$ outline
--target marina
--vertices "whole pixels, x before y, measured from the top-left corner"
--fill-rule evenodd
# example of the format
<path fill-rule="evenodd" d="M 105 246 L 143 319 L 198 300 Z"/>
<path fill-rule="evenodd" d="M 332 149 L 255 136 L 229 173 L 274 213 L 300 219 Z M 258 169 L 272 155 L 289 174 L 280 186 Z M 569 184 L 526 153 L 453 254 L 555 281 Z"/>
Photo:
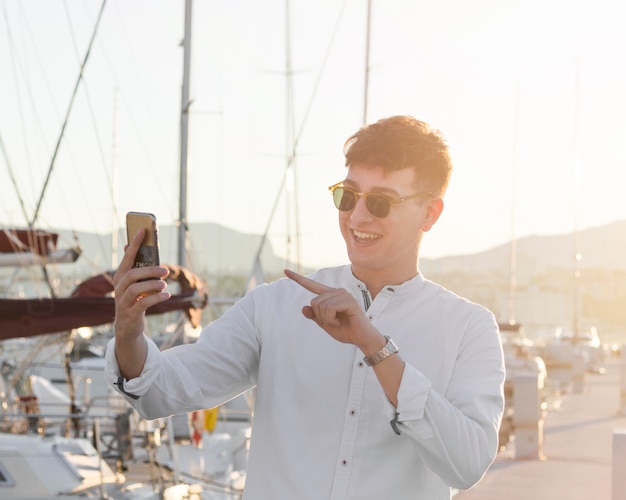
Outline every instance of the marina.
<path fill-rule="evenodd" d="M 623 358 L 612 356 L 606 361 L 606 374 L 587 374 L 581 392 L 572 391 L 563 393 L 553 408 L 546 412 L 543 424 L 543 436 L 536 456 L 527 458 L 517 458 L 515 438 L 498 454 L 494 463 L 481 482 L 473 488 L 456 494 L 454 500 L 491 500 L 506 498 L 510 500 L 545 500 L 549 499 L 588 500 L 616 500 L 626 498 L 626 490 L 620 488 L 613 491 L 614 474 L 621 476 L 626 468 L 626 463 L 615 463 L 613 459 L 613 447 L 614 433 L 626 429 L 626 418 L 621 397 Z"/>
<path fill-rule="evenodd" d="M 620 435 L 626 431 L 626 403 L 622 395 L 626 377 L 626 354 L 607 356 L 603 373 L 585 372 L 580 385 L 576 385 L 572 376 L 571 384 L 555 395 L 552 389 L 543 388 L 551 397 L 542 396 L 543 406 L 534 436 L 527 429 L 520 432 L 513 417 L 511 434 L 501 449 L 494 463 L 480 483 L 470 490 L 453 492 L 454 500 L 526 499 L 619 500 L 626 498 L 621 471 L 626 467 L 625 455 L 616 452 Z M 135 496 L 127 498 L 139 498 L 139 484 L 149 499 L 160 491 L 169 498 L 185 498 L 189 491 L 203 482 L 203 498 L 239 498 L 243 488 L 245 462 L 237 458 L 238 450 L 245 452 L 247 437 L 242 433 L 248 426 L 245 422 L 237 423 L 237 414 L 242 414 L 243 408 L 223 408 L 214 433 L 202 432 L 203 447 L 190 446 L 192 436 L 186 416 L 170 419 L 159 426 L 135 420 L 132 416 L 127 421 L 128 443 L 133 450 L 123 448 L 119 425 L 125 419 L 116 419 L 116 426 L 111 427 L 112 417 L 102 418 L 98 432 L 102 435 L 97 448 L 106 463 L 104 471 L 89 480 L 96 497 L 103 488 L 98 481 L 105 480 L 110 487 L 124 478 L 129 485 L 134 485 Z M 37 436 L 36 429 L 31 428 L 30 432 L 6 435 L 2 442 L 5 458 L 15 456 L 6 449 L 18 436 L 31 442 L 28 447 L 34 450 L 47 441 L 54 445 L 56 437 Z M 77 442 L 84 448 L 93 433 L 87 432 L 94 420 L 89 414 L 81 415 L 83 432 Z M 48 433 L 53 427 L 50 422 L 63 422 L 59 415 L 52 419 L 48 418 Z M 96 461 L 95 449 L 83 456 Z M 99 470 L 95 464 L 86 468 L 83 462 L 81 470 Z M 128 413 L 118 406 L 114 413 L 120 416 Z M 4 474 L 10 477 L 11 469 L 5 466 Z M 173 447 L 169 440 L 173 435 L 177 439 Z M 122 468 L 119 459 L 125 454 Z M 227 477 L 231 486 L 224 486 Z M 65 450 L 70 446 L 66 438 Z M 163 428 L 167 433 L 161 437 Z M 117 470 L 118 478 L 112 475 Z"/>
<path fill-rule="evenodd" d="M 467 100 L 482 107 L 463 116 L 449 95 L 463 96 L 471 79 L 455 76 L 439 101 L 436 93 L 445 81 L 434 63 L 426 28 L 432 24 L 422 8 L 375 9 L 370 41 L 370 13 L 359 4 L 289 2 L 285 5 L 247 2 L 219 7 L 196 2 L 194 25 L 190 0 L 167 6 L 104 0 L 69 9 L 53 2 L 8 2 L 4 18 L 7 81 L 17 90 L 3 86 L 2 163 L 9 175 L 0 220 L 0 313 L 0 499 L 74 498 L 236 500 L 243 496 L 254 407 L 254 390 L 222 406 L 149 422 L 140 418 L 103 378 L 104 351 L 114 313 L 112 276 L 127 238 L 120 217 L 126 210 L 147 209 L 159 215 L 162 262 L 168 262 L 173 296 L 167 307 L 151 309 L 147 332 L 162 349 L 196 339 L 200 329 L 251 288 L 283 270 L 343 262 L 343 240 L 333 241 L 323 210 L 332 211 L 325 188 L 343 172 L 336 167 L 337 135 L 353 128 L 355 115 L 367 121 L 396 109 L 435 118 L 435 107 L 445 113 L 435 121 L 458 147 L 460 186 L 465 172 L 481 180 L 490 167 L 501 174 L 511 138 L 515 149 L 510 178 L 491 178 L 488 192 L 470 191 L 471 203 L 446 213 L 451 250 L 431 246 L 419 269 L 430 279 L 490 309 L 499 318 L 507 362 L 506 409 L 500 434 L 500 452 L 480 483 L 467 491 L 453 491 L 454 500 L 512 499 L 626 500 L 626 355 L 601 344 L 598 332 L 613 331 L 619 345 L 624 341 L 624 224 L 580 230 L 593 221 L 577 217 L 595 207 L 622 219 L 622 209 L 598 203 L 581 186 L 583 158 L 599 156 L 585 141 L 592 132 L 559 108 L 553 117 L 534 114 L 529 87 L 549 88 L 543 66 L 536 81 L 497 81 L 512 50 L 483 66 L 499 68 L 494 83 L 509 92 L 480 92 Z M 572 204 L 576 223 L 542 227 L 545 211 L 528 223 L 523 219 L 525 186 L 516 182 L 518 160 L 526 179 L 532 180 L 532 200 L 552 198 L 557 185 L 561 219 L 569 219 Z M 555 124 L 557 115 L 575 123 L 574 138 L 544 141 L 562 156 L 575 142 L 575 166 L 536 152 L 545 139 L 534 130 L 536 122 Z M 577 95 L 562 94 L 563 67 L 555 90 L 577 117 L 579 68 L 565 67 Z M 406 67 L 419 69 L 406 97 L 396 105 L 384 104 L 408 76 Z M 498 228 L 494 218 L 466 224 L 511 203 L 511 223 Z M 449 35 L 438 25 L 436 37 L 462 34 L 458 52 L 465 53 L 473 40 L 451 23 Z M 597 168 L 585 170 L 586 185 L 618 186 L 599 176 Z M 517 143 L 531 144 L 535 178 Z M 547 336 L 548 348 L 536 349 L 539 327 L 558 334 Z M 615 81 L 615 75 L 584 67 L 580 74 Z M 261 14 L 271 19 L 274 33 L 285 31 L 285 40 L 268 36 Z M 609 143 L 592 136 L 603 155 L 615 147 L 605 128 Z M 505 150 L 485 155 L 485 136 Z M 46 108 L 67 105 L 64 123 Z M 346 65 L 366 48 L 365 67 Z M 406 43 L 404 31 L 418 34 L 414 51 Z M 533 341 L 522 336 L 518 319 L 531 329 Z M 479 225 L 495 235 L 481 244 Z M 597 162 L 614 170 L 621 157 Z M 516 31 L 521 17 L 513 9 L 510 26 Z M 471 63 L 481 54 L 492 53 L 476 44 Z M 557 164 L 562 176 L 543 182 Z M 214 233 L 204 227 L 206 218 L 217 220 Z M 196 158 L 192 176 L 188 176 L 187 158 Z M 381 36 L 386 25 L 401 37 Z M 134 79 L 151 81 L 136 92 Z M 159 72 L 150 71 L 150 60 L 158 59 Z M 620 92 L 607 109 L 619 109 Z M 38 60 L 55 63 L 45 72 Z M 197 41 L 191 58 L 192 25 Z M 364 76 L 363 101 L 357 94 Z M 454 68 L 447 53 L 443 66 Z M 182 89 L 176 70 L 182 64 Z M 489 120 L 477 127 L 477 115 Z M 500 124 L 515 122 L 515 131 Z M 605 200 L 622 199 L 607 192 Z M 434 87 L 425 86 L 431 73 Z M 72 33 L 72 43 L 60 35 Z"/>

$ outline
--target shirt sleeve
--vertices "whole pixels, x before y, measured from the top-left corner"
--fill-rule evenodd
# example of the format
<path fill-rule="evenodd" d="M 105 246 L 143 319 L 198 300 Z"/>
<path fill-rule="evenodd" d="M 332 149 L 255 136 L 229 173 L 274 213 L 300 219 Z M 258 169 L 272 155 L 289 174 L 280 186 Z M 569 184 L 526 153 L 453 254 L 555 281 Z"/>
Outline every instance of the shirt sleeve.
<path fill-rule="evenodd" d="M 127 381 L 121 376 L 115 353 L 115 338 L 111 339 L 108 343 L 105 355 L 105 375 L 107 382 L 113 386 L 131 403 L 136 400 L 147 391 L 157 378 L 160 364 L 160 352 L 158 347 L 151 339 L 144 335 L 147 347 L 147 355 L 143 369 L 139 376 Z"/>
<path fill-rule="evenodd" d="M 145 337 L 148 349 L 144 366 L 139 376 L 129 380 L 121 378 L 115 354 L 115 341 L 111 339 L 106 350 L 105 376 L 108 383 L 112 384 L 139 413 L 143 418 L 152 419 L 218 406 L 255 386 L 260 352 L 260 344 L 254 319 L 256 307 L 253 292 L 239 301 L 217 320 L 204 328 L 197 342 L 178 345 L 161 351 L 151 339 Z"/>
<path fill-rule="evenodd" d="M 385 416 L 391 420 L 396 419 L 396 411 L 398 422 L 411 426 L 412 430 L 423 438 L 430 437 L 431 433 L 429 427 L 424 424 L 424 416 L 427 399 L 431 388 L 431 383 L 422 373 L 411 365 L 405 364 L 404 371 L 398 393 L 398 406 L 396 409 L 385 396 L 384 408 Z"/>
<path fill-rule="evenodd" d="M 398 394 L 398 404 L 397 409 L 386 399 L 384 408 L 385 416 L 398 422 L 398 428 L 405 438 L 413 440 L 426 464 L 449 485 L 461 489 L 468 489 L 480 480 L 495 458 L 498 447 L 498 433 L 504 407 L 503 386 L 505 375 L 503 356 L 497 325 L 493 319 L 480 320 L 460 349 L 454 371 L 445 394 L 435 391 L 422 371 L 406 363 Z"/>

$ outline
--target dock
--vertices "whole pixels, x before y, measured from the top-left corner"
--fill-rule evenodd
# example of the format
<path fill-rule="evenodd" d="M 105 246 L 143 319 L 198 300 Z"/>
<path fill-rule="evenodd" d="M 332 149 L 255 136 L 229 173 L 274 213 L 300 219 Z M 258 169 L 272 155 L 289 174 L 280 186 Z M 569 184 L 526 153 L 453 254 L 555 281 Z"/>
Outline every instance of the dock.
<path fill-rule="evenodd" d="M 458 492 L 454 495 L 454 500 L 556 500 L 617 500 L 626 499 L 626 491 L 613 492 L 613 436 L 615 431 L 626 431 L 626 417 L 621 406 L 621 384 L 622 360 L 615 356 L 607 359 L 605 374 L 587 374 L 584 386 L 580 392 L 567 392 L 561 395 L 557 404 L 546 413 L 544 420 L 543 440 L 537 458 L 516 459 L 514 439 L 501 451 L 481 482 L 469 490 Z M 622 463 L 619 469 L 626 476 L 626 463 Z"/>

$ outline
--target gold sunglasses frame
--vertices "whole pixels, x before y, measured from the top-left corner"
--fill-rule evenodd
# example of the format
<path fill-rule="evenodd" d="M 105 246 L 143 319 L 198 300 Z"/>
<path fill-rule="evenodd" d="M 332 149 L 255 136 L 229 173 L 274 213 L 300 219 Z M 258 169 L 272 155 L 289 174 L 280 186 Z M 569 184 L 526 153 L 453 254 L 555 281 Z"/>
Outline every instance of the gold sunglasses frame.
<path fill-rule="evenodd" d="M 333 201 L 337 209 L 339 210 L 348 212 L 353 210 L 360 197 L 365 197 L 366 201 L 366 207 L 371 215 L 378 218 L 383 218 L 387 217 L 390 211 L 391 207 L 402 202 L 422 196 L 432 196 L 432 192 L 428 191 L 424 191 L 399 198 L 394 198 L 388 195 L 380 193 L 365 193 L 357 191 L 344 185 L 343 181 L 328 187 L 333 197 Z M 334 195 L 335 189 L 341 188 L 352 193 L 356 196 L 356 199 L 353 207 L 347 210 L 341 210 L 335 202 Z M 367 203 L 367 198 L 372 196 L 386 200 L 389 204 L 389 208 L 385 214 L 381 216 L 374 213 L 372 211 Z"/>

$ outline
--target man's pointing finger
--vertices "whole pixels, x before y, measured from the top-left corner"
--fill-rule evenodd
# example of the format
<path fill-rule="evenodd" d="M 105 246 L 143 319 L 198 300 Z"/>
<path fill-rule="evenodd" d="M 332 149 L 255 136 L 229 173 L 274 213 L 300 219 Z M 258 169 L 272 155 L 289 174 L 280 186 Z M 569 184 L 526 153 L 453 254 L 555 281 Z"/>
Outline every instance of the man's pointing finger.
<path fill-rule="evenodd" d="M 305 277 L 288 269 L 284 269 L 284 273 L 286 276 L 300 285 L 304 288 L 316 294 L 319 294 L 329 290 L 331 290 L 331 288 L 324 285 L 311 279 Z"/>

